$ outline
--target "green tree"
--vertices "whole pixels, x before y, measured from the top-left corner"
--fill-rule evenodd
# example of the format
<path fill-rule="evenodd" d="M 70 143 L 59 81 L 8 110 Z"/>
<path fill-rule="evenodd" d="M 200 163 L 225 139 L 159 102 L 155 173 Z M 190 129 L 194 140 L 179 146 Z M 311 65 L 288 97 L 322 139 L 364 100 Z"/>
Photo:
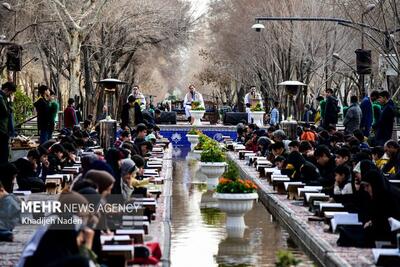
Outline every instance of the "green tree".
<path fill-rule="evenodd" d="M 25 94 L 25 92 L 19 87 L 16 92 L 15 95 L 13 104 L 15 120 L 16 125 L 17 125 L 23 122 L 29 117 L 32 115 L 33 105 L 31 98 Z"/>

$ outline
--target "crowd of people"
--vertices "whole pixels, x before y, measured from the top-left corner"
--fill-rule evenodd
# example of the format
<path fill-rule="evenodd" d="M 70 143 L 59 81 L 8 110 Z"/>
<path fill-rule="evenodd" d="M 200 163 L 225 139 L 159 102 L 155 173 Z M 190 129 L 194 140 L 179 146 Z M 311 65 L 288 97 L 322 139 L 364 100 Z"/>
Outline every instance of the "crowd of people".
<path fill-rule="evenodd" d="M 321 99 L 321 120 L 319 125 L 311 125 L 307 123 L 297 129 L 297 135 L 289 139 L 284 131 L 279 128 L 279 124 L 262 130 L 253 124 L 238 124 L 237 129 L 237 142 L 245 144 L 247 150 L 255 152 L 259 155 L 267 157 L 283 174 L 287 175 L 294 181 L 301 181 L 307 185 L 322 186 L 324 192 L 337 202 L 343 203 L 346 210 L 359 214 L 359 218 L 363 224 L 362 243 L 370 247 L 374 246 L 376 241 L 395 241 L 395 234 L 390 229 L 388 218 L 400 219 L 400 190 L 392 180 L 400 180 L 400 145 L 398 141 L 391 139 L 392 135 L 394 115 L 393 103 L 386 91 L 371 93 L 371 99 L 365 97 L 362 104 L 364 108 L 360 108 L 357 102 L 357 97 L 351 96 L 351 106 L 345 111 L 344 120 L 344 131 L 336 130 L 337 116 L 331 116 L 338 113 L 337 102 L 333 97 L 331 90 L 327 90 L 327 99 Z M 358 245 L 357 240 L 352 240 L 353 244 Z M 358 235 L 354 235 L 355 239 L 362 238 Z M 367 98 L 370 102 L 365 104 Z M 366 104 L 370 107 L 365 109 Z"/>
<path fill-rule="evenodd" d="M 144 178 L 144 168 L 157 139 L 161 138 L 158 127 L 153 123 L 149 123 L 142 115 L 141 105 L 133 95 L 128 96 L 127 109 L 128 119 L 124 120 L 117 134 L 116 142 L 107 150 L 95 150 L 98 142 L 95 132 L 96 127 L 89 118 L 79 127 L 73 99 L 68 100 L 68 105 L 64 112 L 64 128 L 57 135 L 53 134 L 56 107 L 52 106 L 51 101 L 52 92 L 45 86 L 40 86 L 39 91 L 40 96 L 34 105 L 37 110 L 39 131 L 40 133 L 39 146 L 30 150 L 25 157 L 20 158 L 13 162 L 8 162 L 8 154 L 2 153 L 8 150 L 8 140 L 2 143 L 1 154 L 4 159 L 0 167 L 0 241 L 14 241 L 13 230 L 20 220 L 20 200 L 13 194 L 14 190 L 23 191 L 30 191 L 34 193 L 46 191 L 46 176 L 60 174 L 65 167 L 74 166 L 78 161 L 81 165 L 81 172 L 73 180 L 68 182 L 69 186 L 64 188 L 58 200 L 62 203 L 103 203 L 112 202 L 125 203 L 133 197 L 150 197 L 146 187 L 155 177 Z M 102 263 L 100 239 L 100 234 L 108 234 L 113 227 L 121 223 L 121 217 L 108 218 L 107 214 L 97 214 L 89 218 L 85 218 L 83 225 L 78 225 L 62 231 L 52 231 L 54 226 L 40 227 L 28 243 L 22 255 L 18 266 L 86 266 L 91 262 L 97 265 Z M 9 97 L 15 90 L 15 86 L 11 83 L 5 83 L 0 92 L 0 138 L 7 139 L 11 136 L 12 124 L 12 112 Z M 133 115 L 137 110 L 141 117 Z M 150 211 L 144 214 L 150 216 Z"/>
<path fill-rule="evenodd" d="M 376 240 L 394 240 L 388 222 L 389 217 L 400 219 L 400 190 L 389 181 L 400 180 L 400 146 L 398 140 L 392 140 L 393 123 L 396 111 L 388 91 L 374 91 L 359 104 L 356 95 L 350 98 L 351 105 L 343 111 L 344 131 L 338 131 L 336 127 L 341 109 L 331 89 L 327 89 L 325 98 L 317 98 L 319 105 L 314 111 L 309 104 L 304 111 L 305 124 L 297 129 L 297 137 L 290 139 L 280 127 L 279 102 L 275 102 L 268 129 L 260 129 L 254 124 L 238 124 L 237 129 L 237 141 L 245 144 L 246 148 L 266 157 L 285 174 L 295 181 L 301 181 L 309 185 L 319 185 L 335 200 L 344 204 L 347 210 L 358 213 L 363 224 L 366 243 L 371 247 Z M 52 100 L 53 93 L 45 86 L 38 87 L 40 96 L 34 105 L 38 114 L 39 146 L 29 151 L 27 155 L 12 162 L 8 162 L 9 139 L 14 130 L 10 97 L 17 89 L 13 83 L 4 83 L 0 92 L 0 219 L 0 240 L 13 241 L 13 229 L 17 223 L 16 217 L 19 211 L 18 199 L 12 194 L 14 189 L 41 193 L 46 190 L 45 182 L 47 175 L 58 174 L 65 166 L 73 166 L 79 158 L 82 165 L 82 172 L 74 179 L 69 190 L 61 194 L 60 201 L 73 201 L 85 203 L 94 199 L 85 199 L 86 195 L 95 195 L 98 202 L 107 202 L 110 194 L 119 195 L 124 202 L 134 195 L 147 196 L 146 185 L 155 178 L 143 178 L 144 167 L 157 139 L 161 138 L 156 122 L 158 117 L 147 114 L 145 99 L 137 86 L 122 108 L 120 126 L 115 143 L 103 154 L 85 154 L 97 144 L 96 127 L 92 122 L 94 117 L 90 117 L 79 126 L 73 99 L 69 99 L 68 105 L 64 111 L 64 128 L 55 139 L 53 133 L 58 107 Z M 35 249 L 28 246 L 23 254 L 20 266 L 71 266 L 71 261 L 80 264 L 88 261 L 101 262 L 100 254 L 99 235 L 109 230 L 107 219 L 100 214 L 98 219 L 101 226 L 92 228 L 84 224 L 78 232 L 74 229 L 64 232 L 62 237 L 46 229 L 39 229 L 30 242 Z M 192 84 L 185 98 L 186 114 L 189 120 L 192 102 L 196 101 L 205 106 L 201 95 Z M 248 107 L 261 99 L 254 89 L 246 96 Z M 61 237 L 66 242 L 59 242 Z"/>

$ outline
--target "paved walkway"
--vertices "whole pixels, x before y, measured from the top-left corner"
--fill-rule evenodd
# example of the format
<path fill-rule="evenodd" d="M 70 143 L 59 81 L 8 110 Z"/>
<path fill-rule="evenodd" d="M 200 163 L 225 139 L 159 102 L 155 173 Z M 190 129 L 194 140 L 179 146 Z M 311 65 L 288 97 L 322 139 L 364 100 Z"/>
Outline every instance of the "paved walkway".
<path fill-rule="evenodd" d="M 359 267 L 374 266 L 373 261 L 372 249 L 365 249 L 341 247 L 337 246 L 336 242 L 339 236 L 336 234 L 329 233 L 324 231 L 327 226 L 322 222 L 309 222 L 308 218 L 313 215 L 307 208 L 300 204 L 303 202 L 288 200 L 286 195 L 278 195 L 269 184 L 267 180 L 259 179 L 259 174 L 254 167 L 247 166 L 245 161 L 238 160 L 238 154 L 233 152 L 228 152 L 228 157 L 234 160 L 239 166 L 242 176 L 253 181 L 258 185 L 260 198 L 269 211 L 283 226 L 291 235 L 294 240 L 315 260 L 322 266 L 355 266 Z"/>

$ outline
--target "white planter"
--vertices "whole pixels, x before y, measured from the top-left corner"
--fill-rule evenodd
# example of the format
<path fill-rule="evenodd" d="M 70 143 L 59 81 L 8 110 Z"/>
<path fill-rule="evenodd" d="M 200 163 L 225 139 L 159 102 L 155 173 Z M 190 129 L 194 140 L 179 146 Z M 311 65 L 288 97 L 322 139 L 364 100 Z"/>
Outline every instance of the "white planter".
<path fill-rule="evenodd" d="M 197 135 L 187 134 L 186 136 L 191 145 L 191 150 L 193 151 L 195 146 L 199 143 L 199 135 Z"/>
<path fill-rule="evenodd" d="M 206 175 L 208 179 L 207 180 L 208 189 L 211 190 L 215 189 L 218 184 L 219 180 L 219 179 L 225 171 L 225 168 L 227 164 L 224 162 L 201 162 L 200 165 L 200 171 Z"/>
<path fill-rule="evenodd" d="M 263 111 L 256 111 L 248 113 L 250 114 L 250 118 L 253 119 L 253 123 L 260 127 L 263 127 L 264 125 L 264 116 L 265 112 Z"/>
<path fill-rule="evenodd" d="M 190 110 L 191 116 L 194 120 L 193 124 L 191 125 L 196 126 L 200 126 L 202 125 L 201 120 L 203 117 L 205 113 L 205 110 Z"/>
<path fill-rule="evenodd" d="M 203 150 L 194 150 L 192 155 L 194 159 L 200 161 L 201 157 L 201 152 L 202 154 Z"/>
<path fill-rule="evenodd" d="M 214 196 L 218 201 L 218 206 L 221 211 L 227 213 L 227 220 L 226 227 L 229 237 L 239 238 L 243 237 L 246 226 L 244 222 L 244 215 L 252 209 L 254 201 L 258 198 L 258 194 L 256 193 L 237 194 L 219 193 L 215 193 Z"/>

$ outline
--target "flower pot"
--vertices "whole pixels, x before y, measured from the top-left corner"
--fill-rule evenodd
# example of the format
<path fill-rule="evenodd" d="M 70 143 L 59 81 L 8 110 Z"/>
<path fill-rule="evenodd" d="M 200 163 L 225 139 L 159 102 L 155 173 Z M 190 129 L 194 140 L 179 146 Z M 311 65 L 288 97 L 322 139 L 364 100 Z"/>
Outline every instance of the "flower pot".
<path fill-rule="evenodd" d="M 199 161 L 200 161 L 202 152 L 204 151 L 202 150 L 193 150 L 193 155 L 192 153 L 193 158 Z"/>
<path fill-rule="evenodd" d="M 242 194 L 228 193 L 215 193 L 214 196 L 218 201 L 218 206 L 221 211 L 227 213 L 227 220 L 226 227 L 229 237 L 239 238 L 243 237 L 245 228 L 244 217 L 245 213 L 251 210 L 253 206 L 254 200 L 258 198 L 258 193 L 246 193 Z"/>
<path fill-rule="evenodd" d="M 201 172 L 205 174 L 206 175 L 208 179 L 207 180 L 208 189 L 211 190 L 215 189 L 218 184 L 219 180 L 219 179 L 225 171 L 225 168 L 227 164 L 224 162 L 201 162 L 200 164 Z"/>
<path fill-rule="evenodd" d="M 187 134 L 186 136 L 191 145 L 191 151 L 193 151 L 195 146 L 199 143 L 199 135 Z"/>
<path fill-rule="evenodd" d="M 252 111 L 254 112 L 250 112 L 250 117 L 253 121 L 253 123 L 257 125 L 259 127 L 263 127 L 264 125 L 264 116 L 265 112 L 263 111 Z"/>
<path fill-rule="evenodd" d="M 192 110 L 190 111 L 191 115 L 191 116 L 194 120 L 192 125 L 195 126 L 200 126 L 202 125 L 201 120 L 203 117 L 205 113 L 205 110 Z"/>

